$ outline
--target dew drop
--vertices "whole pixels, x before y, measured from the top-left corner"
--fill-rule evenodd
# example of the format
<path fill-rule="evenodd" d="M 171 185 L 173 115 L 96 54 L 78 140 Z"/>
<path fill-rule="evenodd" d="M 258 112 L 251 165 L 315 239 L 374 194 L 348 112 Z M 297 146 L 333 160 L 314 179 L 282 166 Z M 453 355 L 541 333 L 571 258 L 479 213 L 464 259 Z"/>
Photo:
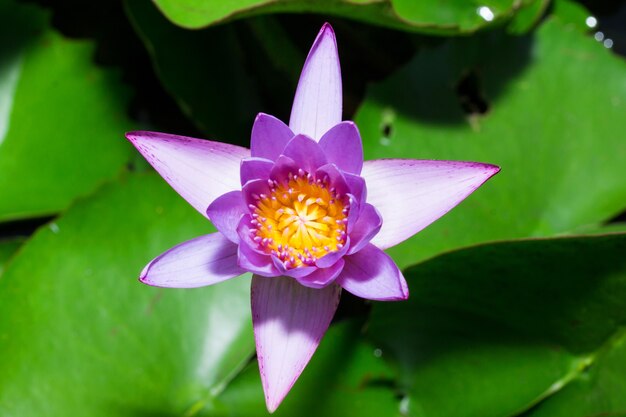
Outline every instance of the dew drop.
<path fill-rule="evenodd" d="M 477 9 L 477 14 L 482 17 L 485 21 L 490 22 L 494 19 L 495 15 L 494 14 L 490 8 L 486 6 L 482 6 Z"/>
<path fill-rule="evenodd" d="M 588 16 L 585 21 L 586 25 L 590 28 L 595 28 L 597 25 L 597 19 L 593 16 Z"/>

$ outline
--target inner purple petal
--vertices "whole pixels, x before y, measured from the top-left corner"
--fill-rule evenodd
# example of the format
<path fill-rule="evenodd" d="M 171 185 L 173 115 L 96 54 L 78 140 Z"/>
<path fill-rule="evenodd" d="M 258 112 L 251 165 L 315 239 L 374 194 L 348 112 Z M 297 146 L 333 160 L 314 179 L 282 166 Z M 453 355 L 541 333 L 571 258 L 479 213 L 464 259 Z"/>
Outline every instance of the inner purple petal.
<path fill-rule="evenodd" d="M 284 268 L 286 275 L 297 277 L 305 275 L 318 268 L 318 259 L 334 260 L 332 263 L 324 262 L 324 267 L 329 266 L 346 253 L 349 245 L 348 232 L 348 221 L 352 207 L 357 207 L 342 174 L 333 164 L 324 169 L 311 173 L 296 166 L 291 158 L 281 156 L 276 162 L 268 180 L 250 180 L 244 187 L 243 192 L 249 212 L 248 235 L 244 241 L 255 246 L 255 250 L 275 259 L 276 268 Z M 313 268 L 310 272 L 307 268 Z"/>

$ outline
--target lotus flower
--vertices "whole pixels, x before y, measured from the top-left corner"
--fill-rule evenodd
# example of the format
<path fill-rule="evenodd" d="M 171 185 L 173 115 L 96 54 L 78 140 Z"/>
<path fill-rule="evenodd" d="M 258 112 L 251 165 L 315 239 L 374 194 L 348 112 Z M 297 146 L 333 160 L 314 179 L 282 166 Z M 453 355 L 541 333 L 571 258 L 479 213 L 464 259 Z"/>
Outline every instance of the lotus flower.
<path fill-rule="evenodd" d="M 288 126 L 271 115 L 259 114 L 253 124 L 250 150 L 223 143 L 153 132 L 131 132 L 126 136 L 169 184 L 198 211 L 212 221 L 218 232 L 190 240 L 171 249 L 150 262 L 141 273 L 140 281 L 153 286 L 183 288 L 211 285 L 249 272 L 253 273 L 251 289 L 252 317 L 259 365 L 268 411 L 274 412 L 307 364 L 327 329 L 337 308 L 342 289 L 360 297 L 372 300 L 405 300 L 408 296 L 407 284 L 400 270 L 383 250 L 404 241 L 450 210 L 500 169 L 483 163 L 397 159 L 364 161 L 359 131 L 353 122 L 342 120 L 342 83 L 335 35 L 330 25 L 324 24 L 307 57 L 298 85 Z"/>

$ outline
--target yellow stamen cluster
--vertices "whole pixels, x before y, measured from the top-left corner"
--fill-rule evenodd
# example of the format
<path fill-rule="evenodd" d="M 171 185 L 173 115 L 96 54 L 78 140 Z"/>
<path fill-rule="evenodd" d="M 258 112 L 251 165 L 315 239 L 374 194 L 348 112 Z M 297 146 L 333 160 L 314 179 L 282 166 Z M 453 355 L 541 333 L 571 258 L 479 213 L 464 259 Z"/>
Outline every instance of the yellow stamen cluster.
<path fill-rule="evenodd" d="M 300 169 L 298 175 L 289 175 L 289 179 L 282 183 L 269 180 L 270 194 L 254 195 L 255 204 L 251 205 L 253 220 L 252 238 L 269 254 L 273 254 L 281 260 L 287 268 L 295 268 L 314 264 L 317 259 L 329 253 L 339 250 L 345 245 L 347 219 L 349 208 L 347 196 L 338 196 L 334 188 L 329 188 L 328 178 L 316 179 Z"/>

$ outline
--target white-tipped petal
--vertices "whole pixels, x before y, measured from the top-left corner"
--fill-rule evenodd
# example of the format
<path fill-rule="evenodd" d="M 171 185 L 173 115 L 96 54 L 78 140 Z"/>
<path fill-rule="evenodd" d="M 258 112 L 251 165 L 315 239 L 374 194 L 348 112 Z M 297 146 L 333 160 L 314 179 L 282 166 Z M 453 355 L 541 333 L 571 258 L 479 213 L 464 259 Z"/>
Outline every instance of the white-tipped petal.
<path fill-rule="evenodd" d="M 240 163 L 243 158 L 250 156 L 250 150 L 234 145 L 156 132 L 137 131 L 127 133 L 126 136 L 153 167 L 177 192 L 205 217 L 208 206 L 218 197 L 228 192 L 241 189 L 239 177 Z"/>
<path fill-rule="evenodd" d="M 251 295 L 253 322 L 259 366 L 268 410 L 272 413 L 283 400 L 309 361 L 331 321 L 338 305 L 342 288 L 334 284 L 321 289 L 315 289 L 302 286 L 295 279 L 287 277 L 266 278 L 253 275 Z"/>
<path fill-rule="evenodd" d="M 207 235 L 201 236 L 178 245 L 162 254 L 149 263 L 141 273 L 140 281 L 148 285 L 172 288 L 192 288 L 210 285 L 238 276 L 246 272 L 237 265 L 237 245 L 231 242 L 220 233 L 214 233 Z"/>
<path fill-rule="evenodd" d="M 319 141 L 323 134 L 342 120 L 342 86 L 340 65 L 335 35 L 331 26 L 327 22 L 321 29 L 308 55 L 302 71 L 293 103 L 289 125 L 294 134 L 304 134 Z"/>
<path fill-rule="evenodd" d="M 368 191 L 367 201 L 379 211 L 383 220 L 381 229 L 370 242 L 382 250 L 391 247 L 409 238 L 442 216 L 468 196 L 488 179 L 499 171 L 499 167 L 493 165 L 470 162 L 390 159 L 382 160 L 365 161 L 361 175 L 365 178 Z"/>

